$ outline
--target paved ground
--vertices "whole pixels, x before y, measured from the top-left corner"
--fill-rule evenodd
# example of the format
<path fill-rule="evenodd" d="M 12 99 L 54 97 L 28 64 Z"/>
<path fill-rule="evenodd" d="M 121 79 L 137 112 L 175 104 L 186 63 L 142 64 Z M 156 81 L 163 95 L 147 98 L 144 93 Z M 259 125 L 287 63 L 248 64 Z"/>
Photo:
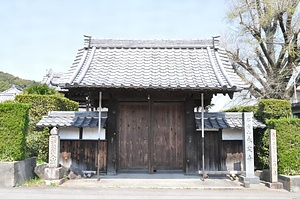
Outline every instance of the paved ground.
<path fill-rule="evenodd" d="M 41 187 L 27 187 L 5 188 L 0 188 L 0 198 L 4 198 L 6 199 L 13 198 L 32 199 L 39 198 L 48 199 L 53 198 L 58 199 L 97 198 L 105 199 L 107 198 L 112 199 L 116 198 L 125 199 L 138 199 L 142 198 L 149 199 L 159 198 L 168 199 L 192 199 L 196 198 L 217 199 L 227 199 L 231 198 L 236 199 L 240 198 L 249 199 L 259 198 L 266 199 L 300 199 L 300 193 L 293 193 L 283 190 L 272 190 L 266 187 L 264 184 L 252 185 L 248 188 L 243 187 L 241 183 L 236 180 L 232 181 L 227 177 L 220 178 L 211 176 L 203 182 L 199 177 L 191 176 L 186 176 L 182 174 L 120 174 L 116 176 L 102 176 L 99 182 L 96 178 L 86 179 L 70 180 L 59 186 L 53 187 L 49 186 Z"/>
<path fill-rule="evenodd" d="M 291 193 L 281 190 L 263 190 L 251 189 L 229 190 L 223 190 L 213 189 L 209 190 L 205 189 L 151 189 L 129 188 L 88 188 L 84 187 L 80 188 L 68 187 L 18 187 L 16 188 L 0 189 L 0 198 L 7 199 L 13 198 L 16 199 L 53 199 L 51 198 L 60 199 L 94 199 L 98 198 L 105 199 L 159 199 L 197 199 L 201 198 L 210 199 L 278 199 L 300 199 L 300 194 Z"/>
<path fill-rule="evenodd" d="M 128 174 L 119 174 L 115 176 L 100 176 L 100 181 L 97 181 L 96 176 L 92 178 L 88 179 L 84 179 L 70 180 L 60 186 L 67 187 L 78 187 L 111 188 L 139 188 L 150 189 L 148 188 L 157 189 L 195 189 L 244 189 L 241 183 L 237 180 L 233 181 L 229 178 L 225 176 L 224 177 L 216 176 L 215 177 L 211 176 L 203 181 L 201 180 L 199 176 L 188 176 L 181 174 L 167 174 L 169 173 L 151 174 L 130 173 Z M 262 189 L 268 189 L 262 184 L 260 185 L 252 185 L 252 188 L 257 187 L 255 188 Z"/>

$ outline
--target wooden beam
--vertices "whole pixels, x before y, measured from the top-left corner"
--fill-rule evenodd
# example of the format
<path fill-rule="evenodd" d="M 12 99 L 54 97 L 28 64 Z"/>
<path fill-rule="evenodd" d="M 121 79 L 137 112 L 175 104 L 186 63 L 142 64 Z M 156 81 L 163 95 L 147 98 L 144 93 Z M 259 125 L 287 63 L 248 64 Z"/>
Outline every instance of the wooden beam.
<path fill-rule="evenodd" d="M 118 143 L 117 136 L 117 118 L 118 112 L 117 108 L 118 104 L 116 100 L 112 97 L 109 101 L 108 111 L 107 126 L 106 139 L 107 137 L 107 174 L 110 175 L 116 175 L 117 169 L 117 141 Z"/>
<path fill-rule="evenodd" d="M 152 97 L 149 93 L 148 98 L 148 105 L 149 113 L 148 111 L 149 116 L 148 127 L 149 125 L 148 132 L 148 154 L 148 172 L 150 173 L 154 173 L 154 162 L 153 145 L 154 141 L 153 140 L 153 100 L 150 98 Z"/>
<path fill-rule="evenodd" d="M 97 152 L 97 181 L 100 181 L 100 157 L 101 159 L 100 154 L 100 150 L 101 146 L 100 148 L 101 141 L 100 143 L 101 129 L 101 109 L 102 105 L 101 107 L 102 96 L 102 92 L 99 92 L 99 105 L 98 110 L 99 108 L 98 113 L 99 111 L 98 120 L 98 142 L 97 147 L 98 145 Z"/>
<path fill-rule="evenodd" d="M 204 171 L 199 171 L 200 176 L 201 174 L 204 175 L 202 174 L 209 175 L 238 175 L 243 174 L 246 172 L 244 171 L 205 171 L 205 173 L 202 172 Z"/>
<path fill-rule="evenodd" d="M 201 125 L 202 137 L 202 179 L 204 182 L 205 176 L 205 164 L 204 160 L 205 162 L 204 151 L 204 107 L 205 109 L 204 104 L 204 95 L 205 94 L 201 93 L 201 119 L 202 127 Z"/>

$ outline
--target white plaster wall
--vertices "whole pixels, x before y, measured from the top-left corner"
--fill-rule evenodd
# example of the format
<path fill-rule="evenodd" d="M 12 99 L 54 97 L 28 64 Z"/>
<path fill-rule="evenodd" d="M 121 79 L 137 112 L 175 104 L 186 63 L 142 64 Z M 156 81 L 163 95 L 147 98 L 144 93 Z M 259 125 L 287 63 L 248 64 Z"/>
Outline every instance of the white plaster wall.
<path fill-rule="evenodd" d="M 243 130 L 241 129 L 223 129 L 222 132 L 222 140 L 243 140 Z"/>
<path fill-rule="evenodd" d="M 97 140 L 98 140 L 98 127 L 94 128 L 92 128 L 86 127 L 88 128 L 83 128 L 83 134 L 82 139 Z M 101 128 L 100 134 L 100 138 L 101 140 L 105 140 L 105 129 L 103 128 Z"/>
<path fill-rule="evenodd" d="M 79 128 L 75 127 L 61 127 L 63 128 L 59 128 L 59 133 L 60 139 L 79 139 Z"/>

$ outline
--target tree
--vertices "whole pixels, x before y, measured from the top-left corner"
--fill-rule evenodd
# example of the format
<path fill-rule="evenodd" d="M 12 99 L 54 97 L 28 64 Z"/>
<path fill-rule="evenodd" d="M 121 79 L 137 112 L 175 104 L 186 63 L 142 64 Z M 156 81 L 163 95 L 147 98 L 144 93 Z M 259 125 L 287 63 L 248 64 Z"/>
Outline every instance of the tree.
<path fill-rule="evenodd" d="M 251 85 L 250 91 L 253 96 L 259 99 L 264 98 L 289 99 L 292 94 L 294 85 L 290 82 L 298 82 L 300 76 L 297 70 L 300 61 L 299 40 L 300 25 L 299 12 L 299 0 L 233 0 L 228 15 L 230 22 L 236 25 L 234 30 L 236 34 L 234 45 L 228 46 L 228 51 L 234 63 L 234 66 L 238 74 L 247 82 Z"/>
<path fill-rule="evenodd" d="M 54 95 L 59 93 L 53 88 L 51 88 L 45 84 L 37 83 L 34 84 L 26 89 L 24 91 L 25 94 L 31 94 L 48 95 Z"/>

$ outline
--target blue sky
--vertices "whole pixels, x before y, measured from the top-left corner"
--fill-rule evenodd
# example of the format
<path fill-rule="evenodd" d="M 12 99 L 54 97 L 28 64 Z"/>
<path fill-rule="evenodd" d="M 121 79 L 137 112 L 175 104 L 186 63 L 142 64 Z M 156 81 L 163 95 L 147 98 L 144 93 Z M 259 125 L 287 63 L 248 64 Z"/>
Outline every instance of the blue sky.
<path fill-rule="evenodd" d="M 0 38 L 0 71 L 9 73 L 24 79 L 28 79 L 40 81 L 45 74 L 47 69 L 51 68 L 55 71 L 59 72 L 63 72 L 67 70 L 75 57 L 77 50 L 83 46 L 83 35 L 86 34 L 96 38 L 137 39 L 188 39 L 209 38 L 215 35 L 222 35 L 226 30 L 227 26 L 225 18 L 227 7 L 224 0 L 105 0 L 50 0 L 46 1 L 40 0 L 11 0 L 0 2 L 0 21 L 1 25 Z"/>

